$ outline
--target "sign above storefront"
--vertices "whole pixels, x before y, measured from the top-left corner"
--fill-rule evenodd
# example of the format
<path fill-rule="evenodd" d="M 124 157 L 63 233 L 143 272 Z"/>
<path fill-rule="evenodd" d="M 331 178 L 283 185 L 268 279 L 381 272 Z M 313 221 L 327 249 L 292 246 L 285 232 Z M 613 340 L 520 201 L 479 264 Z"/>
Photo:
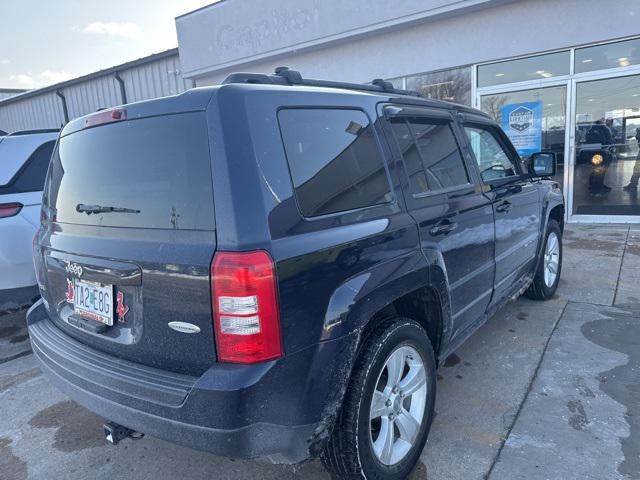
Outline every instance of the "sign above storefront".
<path fill-rule="evenodd" d="M 242 2 L 220 1 L 177 18 L 176 25 L 183 74 L 188 78 L 218 70 L 286 55 L 296 54 L 302 51 L 326 46 L 335 42 L 348 42 L 352 39 L 412 26 L 419 22 L 424 22 L 508 3 L 515 0 L 404 0 L 400 2 L 387 2 L 380 0 L 352 0 L 347 2 L 340 0 L 283 0 L 267 2 L 263 0 L 246 0 Z M 360 60 L 359 56 L 352 59 L 352 63 L 357 64 Z M 335 75 L 340 73 L 335 70 L 326 72 Z"/>

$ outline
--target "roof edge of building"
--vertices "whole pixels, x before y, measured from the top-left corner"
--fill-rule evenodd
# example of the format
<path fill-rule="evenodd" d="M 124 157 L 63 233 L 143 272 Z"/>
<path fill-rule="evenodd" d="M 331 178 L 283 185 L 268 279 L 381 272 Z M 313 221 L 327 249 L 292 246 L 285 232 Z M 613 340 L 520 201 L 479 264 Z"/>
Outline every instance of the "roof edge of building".
<path fill-rule="evenodd" d="M 0 106 L 2 106 L 46 93 L 55 92 L 66 87 L 89 80 L 101 77 L 131 68 L 147 64 L 157 60 L 173 56 L 178 54 L 178 47 L 167 50 L 121 64 L 94 72 L 78 77 L 41 88 L 24 91 L 25 90 L 17 90 L 25 92 L 0 100 Z"/>
<path fill-rule="evenodd" d="M 28 91 L 28 89 L 14 88 L 8 88 L 0 87 L 0 93 L 20 93 Z"/>

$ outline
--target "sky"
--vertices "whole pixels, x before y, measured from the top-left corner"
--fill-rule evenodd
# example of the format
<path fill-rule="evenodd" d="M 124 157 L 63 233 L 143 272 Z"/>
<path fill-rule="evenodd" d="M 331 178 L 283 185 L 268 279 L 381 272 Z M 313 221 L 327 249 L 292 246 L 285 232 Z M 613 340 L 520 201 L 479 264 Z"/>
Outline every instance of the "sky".
<path fill-rule="evenodd" d="M 215 2 L 215 0 L 26 0 L 18 1 L 0 0 L 0 88 L 17 88 L 30 89 L 46 86 L 176 47 L 175 17 Z"/>

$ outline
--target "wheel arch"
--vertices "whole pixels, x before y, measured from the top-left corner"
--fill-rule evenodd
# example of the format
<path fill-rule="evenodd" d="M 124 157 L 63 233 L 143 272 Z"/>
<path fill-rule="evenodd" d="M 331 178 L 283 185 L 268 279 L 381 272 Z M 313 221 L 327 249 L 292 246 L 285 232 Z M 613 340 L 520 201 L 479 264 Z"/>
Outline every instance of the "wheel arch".
<path fill-rule="evenodd" d="M 416 321 L 424 328 L 431 341 L 436 357 L 446 343 L 450 329 L 450 315 L 448 285 L 446 274 L 439 262 L 432 263 L 420 252 L 415 252 L 409 256 L 377 267 L 352 278 L 345 282 L 335 291 L 330 300 L 324 322 L 323 340 L 329 340 L 356 333 L 359 345 L 363 338 L 376 326 L 394 316 L 406 317 Z"/>
<path fill-rule="evenodd" d="M 328 375 L 328 382 L 335 387 L 326 402 L 322 417 L 324 421 L 312 442 L 311 452 L 317 452 L 321 449 L 337 418 L 361 348 L 368 337 L 380 324 L 396 316 L 409 318 L 419 323 L 425 330 L 432 344 L 437 361 L 439 353 L 446 348 L 451 321 L 447 277 L 436 260 L 434 264 L 418 249 L 407 255 L 376 266 L 349 279 L 334 291 L 325 314 L 322 341 L 341 340 L 343 344 L 338 358 L 332 359 L 333 365 L 325 364 L 319 368 L 332 370 Z"/>
<path fill-rule="evenodd" d="M 394 317 L 405 317 L 415 321 L 424 329 L 428 336 L 437 360 L 443 344 L 443 329 L 444 331 L 442 304 L 439 293 L 436 288 L 431 285 L 423 285 L 395 299 L 373 315 L 369 322 L 364 325 L 360 340 L 360 345 L 367 338 L 368 334 L 384 322 Z"/>
<path fill-rule="evenodd" d="M 561 232 L 564 233 L 565 217 L 565 209 L 564 204 L 557 204 L 551 208 L 549 212 L 548 219 L 556 220 L 560 227 Z"/>

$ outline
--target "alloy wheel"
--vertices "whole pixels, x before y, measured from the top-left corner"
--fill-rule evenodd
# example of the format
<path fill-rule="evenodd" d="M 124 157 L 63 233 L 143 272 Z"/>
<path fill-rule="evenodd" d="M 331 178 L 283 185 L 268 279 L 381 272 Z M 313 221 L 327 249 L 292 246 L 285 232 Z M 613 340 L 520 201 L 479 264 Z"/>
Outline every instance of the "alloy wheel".
<path fill-rule="evenodd" d="M 379 375 L 373 397 L 370 410 L 370 438 L 374 454 L 381 463 L 388 466 L 397 464 L 406 457 L 416 442 L 423 422 L 427 396 L 427 378 L 424 363 L 419 353 L 411 346 L 403 345 L 395 349 L 388 357 Z"/>
<path fill-rule="evenodd" d="M 556 280 L 559 268 L 560 254 L 560 247 L 559 240 L 555 232 L 551 232 L 547 239 L 544 258 L 544 278 L 545 284 L 549 289 L 553 286 Z"/>

